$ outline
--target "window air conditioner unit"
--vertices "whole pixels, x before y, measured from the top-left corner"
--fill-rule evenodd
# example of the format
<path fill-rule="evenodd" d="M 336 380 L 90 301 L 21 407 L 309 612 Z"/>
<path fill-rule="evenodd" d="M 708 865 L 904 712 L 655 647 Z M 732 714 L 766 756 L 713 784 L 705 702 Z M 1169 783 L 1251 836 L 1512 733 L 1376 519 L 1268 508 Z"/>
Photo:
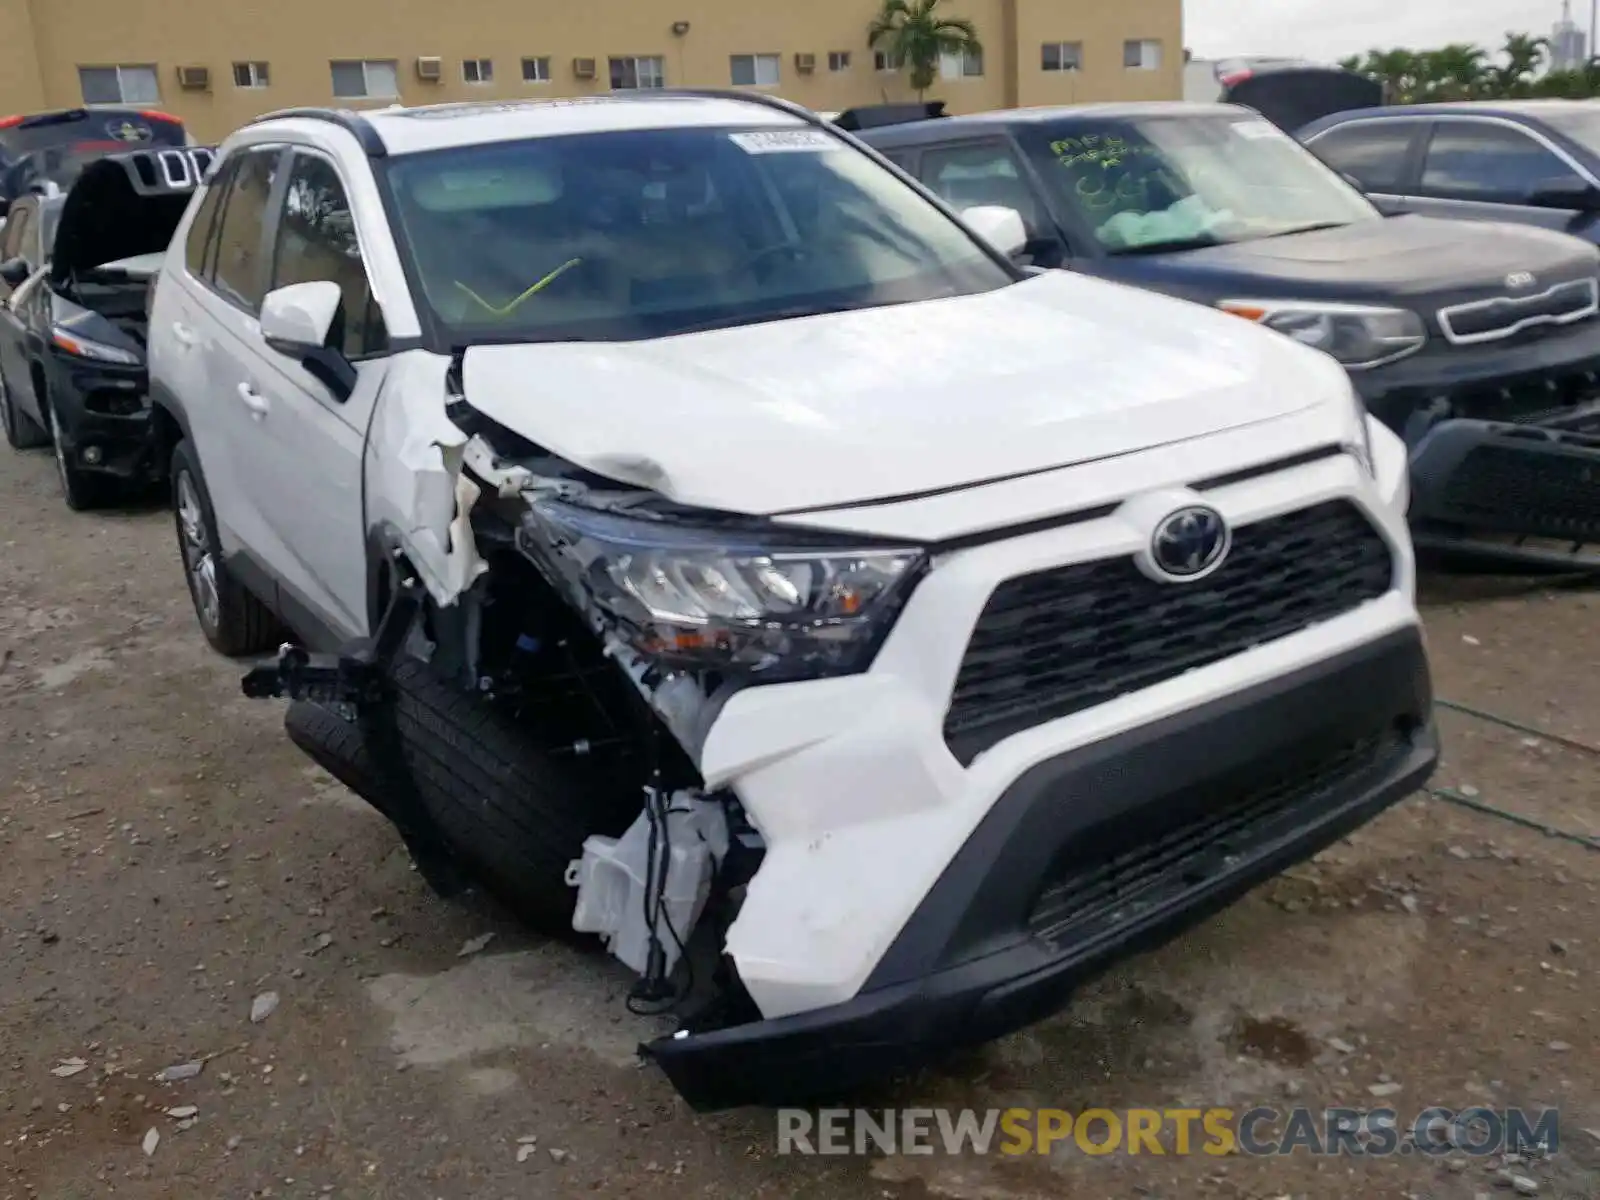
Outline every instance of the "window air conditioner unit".
<path fill-rule="evenodd" d="M 197 91 L 209 90 L 210 86 L 209 68 L 205 66 L 177 66 L 177 76 L 180 88 L 184 90 Z"/>
<path fill-rule="evenodd" d="M 442 59 L 438 56 L 423 56 L 416 59 L 416 73 L 420 80 L 430 82 L 439 82 L 442 77 Z"/>
<path fill-rule="evenodd" d="M 592 58 L 573 58 L 573 71 L 576 78 L 586 80 L 593 79 L 596 74 L 596 60 Z"/>
<path fill-rule="evenodd" d="M 801 73 L 810 73 L 815 70 L 816 62 L 816 56 L 811 53 L 796 53 L 794 59 L 796 70 Z"/>

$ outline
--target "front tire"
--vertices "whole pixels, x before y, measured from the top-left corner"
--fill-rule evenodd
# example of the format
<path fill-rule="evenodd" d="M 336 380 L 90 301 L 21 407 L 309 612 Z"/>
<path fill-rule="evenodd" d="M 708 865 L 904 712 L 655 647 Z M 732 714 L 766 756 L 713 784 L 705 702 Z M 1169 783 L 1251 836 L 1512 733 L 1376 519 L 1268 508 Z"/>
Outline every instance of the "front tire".
<path fill-rule="evenodd" d="M 0 373 L 0 427 L 9 446 L 17 450 L 30 450 L 49 444 L 51 438 L 39 424 L 16 408 L 4 375 Z"/>
<path fill-rule="evenodd" d="M 47 393 L 40 391 L 41 409 L 49 419 L 50 435 L 65 503 L 74 512 L 90 511 L 104 504 L 111 490 L 108 479 L 84 471 L 74 463 L 65 444 L 58 415 Z"/>
<path fill-rule="evenodd" d="M 584 839 L 593 834 L 620 835 L 639 813 L 643 800 L 636 790 L 585 786 L 578 775 L 551 760 L 510 717 L 481 698 L 443 680 L 418 659 L 403 655 L 391 668 L 392 710 L 377 719 L 392 718 L 401 759 L 415 785 L 417 797 L 454 855 L 490 891 L 528 923 L 549 932 L 570 934 L 576 891 L 565 882 L 567 864 L 581 856 Z"/>
<path fill-rule="evenodd" d="M 202 631 L 214 649 L 229 657 L 243 657 L 261 653 L 281 643 L 285 630 L 271 610 L 258 598 L 230 575 L 221 555 L 212 508 L 195 453 L 187 439 L 175 447 L 171 464 L 171 492 L 176 531 L 188 589 Z"/>

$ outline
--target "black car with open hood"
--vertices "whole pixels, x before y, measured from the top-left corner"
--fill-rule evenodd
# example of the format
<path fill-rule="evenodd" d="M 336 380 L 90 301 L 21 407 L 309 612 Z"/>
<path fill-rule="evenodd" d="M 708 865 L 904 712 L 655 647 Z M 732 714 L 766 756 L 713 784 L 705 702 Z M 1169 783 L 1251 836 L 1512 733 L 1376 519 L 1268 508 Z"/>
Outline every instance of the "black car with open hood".
<path fill-rule="evenodd" d="M 1600 565 L 1600 250 L 1561 232 L 1522 225 L 1458 222 L 1413 215 L 1389 216 L 1260 113 L 1234 105 L 1148 103 L 1017 110 L 906 123 L 857 134 L 959 209 L 1012 209 L 1021 219 L 1013 249 L 1033 266 L 1064 268 L 1178 296 L 1272 327 L 1341 361 L 1370 412 L 1406 441 L 1412 465 L 1411 517 L 1417 545 L 1530 567 L 1590 569 Z"/>
<path fill-rule="evenodd" d="M 165 473 L 152 439 L 145 356 L 150 295 L 169 244 L 213 156 L 207 147 L 153 149 L 94 157 L 74 167 L 72 187 L 64 195 L 52 188 L 13 200 L 0 247 L 0 425 L 13 448 L 53 445 L 68 505 L 87 509 L 124 486 L 156 481 Z"/>

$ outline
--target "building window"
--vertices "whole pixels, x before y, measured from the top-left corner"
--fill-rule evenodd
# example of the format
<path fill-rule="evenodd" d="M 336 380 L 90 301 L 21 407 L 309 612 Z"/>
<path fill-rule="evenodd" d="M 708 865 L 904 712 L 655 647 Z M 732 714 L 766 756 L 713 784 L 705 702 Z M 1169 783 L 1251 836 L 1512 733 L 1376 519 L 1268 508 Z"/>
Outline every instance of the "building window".
<path fill-rule="evenodd" d="M 522 78 L 525 83 L 547 83 L 551 81 L 550 57 L 529 57 L 522 59 Z"/>
<path fill-rule="evenodd" d="M 779 84 L 779 56 L 775 54 L 731 55 L 731 83 L 736 86 L 773 86 Z"/>
<path fill-rule="evenodd" d="M 659 57 L 612 57 L 609 61 L 610 87 L 615 90 L 648 89 L 663 88 L 665 84 L 663 59 Z"/>
<path fill-rule="evenodd" d="M 233 67 L 233 77 L 235 86 L 241 88 L 259 89 L 268 87 L 270 82 L 269 67 L 268 63 L 263 61 L 254 61 L 250 62 L 234 62 Z"/>
<path fill-rule="evenodd" d="M 79 67 L 81 90 L 85 104 L 113 104 L 117 103 L 150 104 L 161 100 L 156 66 L 152 65 L 119 65 L 119 66 Z"/>
<path fill-rule="evenodd" d="M 1054 42 L 1042 44 L 1042 70 L 1047 72 L 1068 71 L 1076 71 L 1082 69 L 1082 42 Z"/>
<path fill-rule="evenodd" d="M 1159 69 L 1161 65 L 1161 41 L 1153 39 L 1124 41 L 1124 68 L 1150 70 Z"/>
<path fill-rule="evenodd" d="M 946 80 L 954 80 L 962 78 L 979 77 L 983 76 L 983 62 L 981 50 L 969 47 L 958 53 L 942 53 L 940 57 L 940 69 L 941 77 Z"/>
<path fill-rule="evenodd" d="M 484 58 L 463 59 L 462 66 L 462 75 L 464 82 L 476 84 L 487 84 L 493 82 L 493 64 L 491 59 Z"/>
<path fill-rule="evenodd" d="M 883 51 L 874 51 L 874 69 L 879 72 L 892 73 L 899 70 L 900 64 L 890 53 Z"/>
<path fill-rule="evenodd" d="M 851 56 L 849 51 L 830 51 L 828 55 L 828 68 L 830 72 L 840 72 L 848 70 L 851 64 Z"/>
<path fill-rule="evenodd" d="M 395 99 L 399 97 L 397 62 L 393 60 L 366 60 L 362 61 L 335 61 L 331 63 L 333 93 L 335 97 L 348 99 L 371 98 Z"/>

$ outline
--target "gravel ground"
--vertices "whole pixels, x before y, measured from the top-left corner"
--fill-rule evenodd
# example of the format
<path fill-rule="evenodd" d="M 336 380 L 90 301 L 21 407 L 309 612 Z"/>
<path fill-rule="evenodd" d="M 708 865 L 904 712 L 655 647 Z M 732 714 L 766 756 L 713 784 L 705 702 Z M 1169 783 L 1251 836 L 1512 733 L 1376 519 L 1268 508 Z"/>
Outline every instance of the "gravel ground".
<path fill-rule="evenodd" d="M 758 1111 L 697 1118 L 631 1052 L 648 1027 L 622 1010 L 627 981 L 614 964 L 534 939 L 486 904 L 440 902 L 425 889 L 385 822 L 298 755 L 281 734 L 281 707 L 240 697 L 237 667 L 209 654 L 192 620 L 164 510 L 73 516 L 62 507 L 49 458 L 0 451 L 0 1148 L 0 1197 L 360 1197 L 493 1200 L 534 1195 L 869 1197 L 1471 1197 L 1516 1187 L 1555 1197 L 1600 1197 L 1600 855 L 1505 821 L 1420 796 L 1166 949 L 1121 966 L 1049 1023 L 861 1100 L 874 1105 L 1016 1106 L 1363 1105 L 1388 1082 L 1395 1107 L 1559 1104 L 1563 1145 L 1555 1158 L 1524 1164 L 1443 1164 L 1430 1160 L 1132 1156 L 805 1158 L 776 1156 L 773 1115 Z M 1428 622 L 1439 695 L 1600 746 L 1600 602 L 1592 591 L 1530 591 L 1457 580 L 1429 595 Z M 1600 838 L 1600 757 L 1448 711 L 1442 784 L 1548 824 Z M 190 1079 L 158 1081 L 163 1067 L 204 1064 Z"/>

